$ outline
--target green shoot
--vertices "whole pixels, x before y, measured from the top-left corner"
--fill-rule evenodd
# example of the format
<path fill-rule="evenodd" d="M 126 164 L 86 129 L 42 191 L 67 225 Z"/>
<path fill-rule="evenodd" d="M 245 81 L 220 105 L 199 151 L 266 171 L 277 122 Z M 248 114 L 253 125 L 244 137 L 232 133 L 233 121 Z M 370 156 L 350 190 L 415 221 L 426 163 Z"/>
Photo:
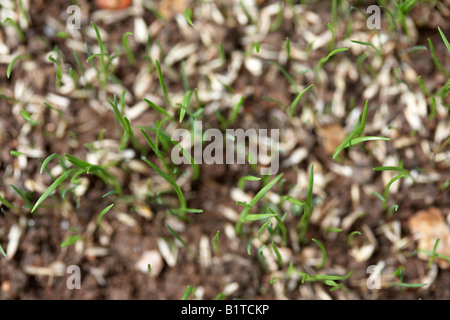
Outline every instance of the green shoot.
<path fill-rule="evenodd" d="M 240 110 L 242 106 L 244 101 L 244 97 L 242 96 L 240 100 L 236 106 L 234 108 L 232 113 L 230 114 L 226 123 L 227 123 L 227 127 L 230 125 L 234 124 L 238 116 Z"/>
<path fill-rule="evenodd" d="M 434 262 L 434 261 L 436 254 L 437 247 L 439 243 L 440 239 L 438 238 L 437 238 L 434 245 L 432 253 L 428 262 L 428 263 L 427 267 L 430 268 L 431 266 Z"/>
<path fill-rule="evenodd" d="M 102 210 L 97 219 L 97 225 L 100 226 L 101 226 L 101 220 L 106 213 L 114 206 L 114 203 L 110 205 Z"/>
<path fill-rule="evenodd" d="M 355 235 L 359 235 L 363 234 L 359 231 L 354 231 L 350 233 L 347 238 L 347 243 L 349 246 L 353 246 L 354 241 L 354 237 Z"/>
<path fill-rule="evenodd" d="M 325 263 L 327 259 L 327 254 L 325 248 L 322 243 L 318 240 L 313 238 L 312 241 L 316 243 L 319 247 L 321 249 L 322 255 L 322 259 L 320 263 L 314 268 L 317 270 L 321 270 L 325 264 Z"/>
<path fill-rule="evenodd" d="M 189 285 L 185 291 L 185 292 L 182 297 L 181 300 L 187 300 L 190 295 L 195 287 L 194 287 L 190 285 Z"/>
<path fill-rule="evenodd" d="M 14 186 L 15 185 L 10 184 L 10 187 L 14 189 L 14 190 L 22 199 L 26 204 L 26 207 L 32 207 L 31 201 L 28 196 L 27 194 L 26 194 L 21 190 Z"/>
<path fill-rule="evenodd" d="M 26 36 L 24 32 L 22 30 L 17 22 L 10 18 L 6 18 L 3 23 L 4 25 L 9 24 L 15 29 L 18 35 L 18 38 L 20 42 L 25 42 L 26 40 Z"/>
<path fill-rule="evenodd" d="M 219 54 L 221 62 L 223 67 L 226 63 L 226 57 L 222 44 L 219 42 L 218 46 L 219 50 Z"/>
<path fill-rule="evenodd" d="M 381 51 L 377 47 L 376 48 L 374 44 L 369 42 L 365 42 L 353 40 L 351 40 L 351 42 L 358 44 L 372 47 L 375 51 L 378 56 L 381 57 L 382 55 Z"/>
<path fill-rule="evenodd" d="M 396 171 L 406 176 L 411 177 L 412 177 L 410 172 L 409 171 L 405 169 L 400 167 L 390 166 L 384 166 L 382 167 L 376 167 L 372 169 L 375 171 Z"/>
<path fill-rule="evenodd" d="M 54 57 L 50 55 L 48 58 L 48 60 L 54 63 L 56 67 L 56 86 L 59 88 L 61 84 L 62 78 L 62 70 L 59 63 L 58 62 Z"/>
<path fill-rule="evenodd" d="M 219 255 L 220 254 L 219 243 L 219 238 L 220 232 L 221 231 L 217 230 L 216 234 L 213 239 L 213 249 L 216 255 Z"/>
<path fill-rule="evenodd" d="M 122 37 L 122 43 L 129 63 L 134 66 L 136 63 L 136 59 L 133 52 L 130 47 L 128 40 L 128 36 L 133 36 L 133 33 L 129 32 L 126 32 Z"/>
<path fill-rule="evenodd" d="M 313 85 L 312 83 L 311 85 L 310 85 L 299 93 L 295 99 L 291 104 L 289 111 L 289 115 L 291 119 L 294 115 L 295 109 L 300 99 L 304 93 L 310 89 Z"/>
<path fill-rule="evenodd" d="M 7 256 L 2 246 L 0 244 L 0 255 L 1 253 L 4 257 L 8 257 Z"/>
<path fill-rule="evenodd" d="M 41 196 L 37 201 L 33 207 L 31 211 L 32 214 L 52 192 L 65 180 L 74 173 L 82 171 L 84 171 L 78 168 L 74 168 L 67 171 L 66 171 L 59 176 Z"/>
<path fill-rule="evenodd" d="M 250 21 L 252 25 L 255 25 L 256 24 L 255 20 L 248 10 L 246 6 L 245 5 L 242 0 L 240 0 L 240 2 L 239 3 L 245 14 Z"/>
<path fill-rule="evenodd" d="M 269 63 L 276 66 L 279 70 L 285 77 L 297 93 L 298 92 L 299 92 L 297 84 L 296 85 L 295 81 L 285 68 L 284 68 L 279 64 L 278 63 L 273 61 L 269 61 Z"/>
<path fill-rule="evenodd" d="M 283 20 L 283 7 L 281 3 L 279 5 L 279 9 L 274 23 L 271 25 L 270 30 L 271 32 L 275 32 L 276 31 L 281 27 Z"/>
<path fill-rule="evenodd" d="M 307 198 L 305 203 L 304 210 L 303 214 L 298 224 L 298 227 L 300 231 L 299 237 L 300 241 L 304 241 L 305 239 L 306 232 L 308 228 L 310 217 L 312 210 L 312 196 L 314 177 L 314 165 L 311 165 L 310 172 L 308 188 L 307 193 Z"/>
<path fill-rule="evenodd" d="M 428 41 L 434 64 L 435 64 L 436 68 L 442 72 L 447 78 L 450 77 L 450 72 L 447 71 L 438 59 L 432 42 L 429 37 L 428 40 Z"/>
<path fill-rule="evenodd" d="M 165 173 L 154 164 L 147 159 L 143 156 L 140 158 L 145 162 L 151 167 L 162 177 L 170 184 L 171 184 L 175 191 L 177 195 L 182 209 L 186 209 L 187 207 L 186 201 L 180 188 L 176 183 L 170 176 Z"/>
<path fill-rule="evenodd" d="M 290 59 L 290 41 L 288 37 L 286 37 L 286 40 L 285 47 L 288 59 Z"/>
<path fill-rule="evenodd" d="M 26 54 L 20 54 L 13 58 L 13 59 L 8 66 L 6 76 L 7 74 L 7 78 L 10 78 L 11 72 L 13 67 L 18 60 L 29 60 L 30 58 L 30 56 Z"/>
<path fill-rule="evenodd" d="M 99 75 L 99 79 L 101 84 L 103 88 L 105 88 L 107 84 L 107 70 L 104 58 L 106 56 L 102 39 L 101 38 L 100 33 L 97 27 L 93 21 L 91 21 L 91 23 L 93 27 L 96 34 L 98 44 L 100 51 L 101 52 L 97 55 L 93 55 L 87 59 L 87 61 L 91 58 L 95 56 L 99 56 L 100 58 L 100 62 L 101 74 Z"/>
<path fill-rule="evenodd" d="M 166 223 L 166 227 L 170 232 L 187 250 L 191 255 L 195 255 L 195 253 L 181 237 L 167 224 Z"/>
<path fill-rule="evenodd" d="M 2 203 L 4 205 L 9 209 L 12 210 L 18 210 L 18 208 L 8 201 L 3 197 L 0 194 L 0 204 Z"/>
<path fill-rule="evenodd" d="M 441 36 L 448 51 L 450 54 L 450 44 L 446 37 L 440 28 L 439 26 L 438 29 L 438 30 Z"/>
<path fill-rule="evenodd" d="M 449 262 L 450 262 L 450 256 L 443 255 L 436 252 L 434 252 L 434 257 L 436 258 L 440 258 L 445 260 Z M 429 255 L 431 257 L 433 255 L 433 251 L 426 250 L 422 249 L 417 249 L 417 252 L 423 253 Z M 435 244 L 436 246 L 436 243 Z"/>
<path fill-rule="evenodd" d="M 331 57 L 340 52 L 343 52 L 348 50 L 350 48 L 344 47 L 343 48 L 339 48 L 332 51 L 325 57 L 320 59 L 316 67 L 316 72 L 322 69 L 324 63 L 326 63 Z"/>
<path fill-rule="evenodd" d="M 162 90 L 166 101 L 169 107 L 171 107 L 171 100 L 170 100 L 166 85 L 162 74 L 160 65 L 158 61 L 159 60 L 155 60 L 156 65 L 159 79 Z"/>
<path fill-rule="evenodd" d="M 247 216 L 250 211 L 256 204 L 273 186 L 282 178 L 283 174 L 280 174 L 259 191 L 246 207 L 245 207 L 241 213 L 237 223 L 235 227 L 237 235 L 238 234 L 240 234 L 242 230 L 242 225 L 244 221 L 248 220 Z"/>
<path fill-rule="evenodd" d="M 277 258 L 279 264 L 282 268 L 284 266 L 284 262 L 280 253 L 274 242 L 272 240 L 272 247 L 275 254 Z"/>
<path fill-rule="evenodd" d="M 245 176 L 239 179 L 238 184 L 238 188 L 243 190 L 246 181 L 260 181 L 261 179 L 261 178 L 253 176 L 247 175 L 249 176 Z"/>
<path fill-rule="evenodd" d="M 184 15 L 186 19 L 186 21 L 190 24 L 188 25 L 194 26 L 193 22 L 192 21 L 193 13 L 191 9 L 190 8 L 186 8 L 184 11 Z"/>
<path fill-rule="evenodd" d="M 74 244 L 78 241 L 82 239 L 82 236 L 79 234 L 75 234 L 77 235 L 72 235 L 65 239 L 65 241 L 61 243 L 61 247 L 65 247 L 70 246 Z"/>
<path fill-rule="evenodd" d="M 427 285 L 427 283 L 421 283 L 415 284 L 405 283 L 404 280 L 404 271 L 405 267 L 404 266 L 400 266 L 402 267 L 397 268 L 394 273 L 394 277 L 399 277 L 399 282 L 397 282 L 391 283 L 391 286 L 396 286 L 410 288 L 414 288 L 421 287 Z"/>

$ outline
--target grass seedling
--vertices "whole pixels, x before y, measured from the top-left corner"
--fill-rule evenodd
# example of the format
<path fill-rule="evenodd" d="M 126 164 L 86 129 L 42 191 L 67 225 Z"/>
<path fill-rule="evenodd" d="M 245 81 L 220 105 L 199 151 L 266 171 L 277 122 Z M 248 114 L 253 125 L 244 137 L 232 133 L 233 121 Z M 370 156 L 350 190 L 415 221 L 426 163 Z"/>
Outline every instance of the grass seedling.
<path fill-rule="evenodd" d="M 445 260 L 449 262 L 450 262 L 450 256 L 443 255 L 436 252 L 434 252 L 434 258 L 440 258 Z M 423 253 L 429 255 L 430 257 L 433 256 L 433 251 L 426 250 L 422 249 L 417 249 L 417 252 Z M 435 245 L 436 247 L 436 242 Z"/>
<path fill-rule="evenodd" d="M 247 176 L 245 176 L 239 179 L 238 184 L 238 188 L 242 190 L 244 190 L 244 186 L 246 181 L 260 181 L 261 179 L 261 178 L 249 175 Z"/>
<path fill-rule="evenodd" d="M 219 238 L 220 232 L 221 231 L 217 230 L 216 234 L 213 239 L 213 251 L 214 251 L 216 255 L 220 255 L 219 242 Z"/>
<path fill-rule="evenodd" d="M 100 33 L 96 25 L 92 20 L 91 23 L 93 27 L 96 34 L 98 45 L 101 53 L 92 55 L 86 60 L 87 62 L 94 57 L 98 56 L 100 59 L 100 69 L 101 71 L 99 75 L 99 81 L 102 87 L 106 89 L 107 83 L 107 69 L 104 58 L 107 56 L 105 52 L 103 41 L 102 41 Z"/>
<path fill-rule="evenodd" d="M 428 38 L 428 42 L 429 46 L 432 56 L 433 61 L 437 69 L 440 70 L 448 79 L 450 76 L 450 72 L 448 72 L 438 59 L 435 51 L 434 46 L 430 38 Z"/>
<path fill-rule="evenodd" d="M 353 40 L 350 41 L 357 44 L 358 44 L 372 47 L 375 51 L 377 55 L 381 58 L 382 57 L 382 53 L 380 49 L 379 49 L 372 43 L 359 41 Z"/>
<path fill-rule="evenodd" d="M 0 204 L 2 204 L 8 208 L 9 209 L 15 211 L 17 211 L 19 208 L 15 206 L 4 198 L 4 197 L 0 195 Z"/>
<path fill-rule="evenodd" d="M 6 18 L 3 22 L 3 25 L 7 25 L 8 24 L 12 26 L 16 31 L 20 42 L 25 42 L 26 40 L 26 36 L 24 32 L 22 30 L 17 22 L 10 18 Z"/>
<path fill-rule="evenodd" d="M 291 104 L 289 110 L 289 116 L 291 119 L 294 115 L 296 107 L 297 106 L 300 99 L 304 93 L 310 89 L 313 85 L 313 83 L 306 88 L 300 92 Z"/>
<path fill-rule="evenodd" d="M 166 223 L 166 227 L 175 238 L 184 246 L 191 255 L 195 256 L 195 253 L 181 237 L 167 224 Z"/>
<path fill-rule="evenodd" d="M 31 211 L 31 213 L 35 213 L 34 212 L 51 193 L 64 181 L 69 177 L 75 173 L 79 172 L 83 172 L 83 170 L 78 168 L 74 168 L 69 170 L 68 170 L 61 174 L 47 189 L 36 202 Z"/>
<path fill-rule="evenodd" d="M 350 48 L 344 47 L 343 48 L 339 48 L 335 49 L 329 53 L 326 57 L 320 59 L 315 69 L 316 71 L 316 78 L 318 74 L 318 73 L 322 68 L 324 64 L 325 63 L 333 56 L 338 53 L 341 52 L 347 51 Z"/>
<path fill-rule="evenodd" d="M 385 166 L 383 167 L 377 167 L 372 170 L 377 171 L 396 171 L 400 173 L 400 174 L 391 179 L 386 186 L 384 192 L 383 196 L 379 199 L 382 199 L 383 203 L 383 210 L 387 210 L 387 204 L 389 189 L 392 184 L 396 181 L 401 178 L 408 177 L 412 177 L 409 171 L 405 169 L 400 167 L 390 166 Z"/>
<path fill-rule="evenodd" d="M 69 237 L 65 239 L 65 241 L 61 243 L 61 247 L 65 247 L 70 246 L 74 244 L 78 241 L 82 239 L 82 236 L 78 234 L 79 235 L 75 235 L 69 236 Z"/>
<path fill-rule="evenodd" d="M 327 255 L 326 250 L 322 243 L 318 240 L 313 238 L 312 241 L 316 243 L 319 247 L 322 253 L 322 258 L 320 263 L 314 268 L 317 270 L 321 270 L 324 266 L 327 259 Z"/>
<path fill-rule="evenodd" d="M 430 268 L 431 266 L 434 262 L 434 261 L 436 254 L 437 247 L 439 243 L 440 239 L 438 238 L 437 238 L 434 245 L 432 253 L 428 262 L 427 267 Z"/>
<path fill-rule="evenodd" d="M 396 286 L 410 288 L 416 288 L 425 286 L 428 283 L 416 283 L 418 284 L 410 283 L 405 283 L 404 280 L 404 271 L 405 267 L 404 266 L 400 266 L 402 267 L 397 268 L 394 273 L 394 277 L 399 277 L 399 282 L 395 282 L 391 283 L 391 286 Z"/>
<path fill-rule="evenodd" d="M 60 55 L 59 50 L 56 46 L 55 48 L 56 56 L 56 60 L 51 54 L 48 58 L 48 60 L 54 63 L 56 67 L 56 86 L 58 89 L 61 85 L 62 77 L 62 70 L 60 60 Z"/>
<path fill-rule="evenodd" d="M 110 205 L 102 210 L 99 215 L 97 219 L 97 224 L 100 228 L 101 226 L 101 220 L 106 213 L 114 206 L 114 203 Z"/>
<path fill-rule="evenodd" d="M 284 262 L 280 253 L 274 242 L 272 240 L 272 248 L 277 258 L 277 260 L 280 266 L 282 267 L 284 266 Z"/>
<path fill-rule="evenodd" d="M 38 125 L 39 123 L 39 121 L 38 120 L 34 120 L 32 119 L 30 114 L 24 109 L 23 108 L 20 112 L 20 114 L 24 120 L 25 119 L 32 127 Z"/>
<path fill-rule="evenodd" d="M 192 9 L 188 8 L 187 7 L 184 11 L 184 15 L 186 19 L 186 20 L 189 24 L 190 25 L 193 27 L 194 25 L 192 21 L 193 14 Z"/>
<path fill-rule="evenodd" d="M 23 206 L 26 207 L 31 208 L 33 206 L 30 199 L 29 198 L 27 194 L 23 191 L 14 186 L 15 185 L 10 184 L 10 187 L 14 189 L 14 190 L 22 199 L 25 203 L 27 205 Z"/>
<path fill-rule="evenodd" d="M 222 66 L 225 66 L 226 62 L 226 57 L 222 44 L 219 42 L 218 46 L 219 50 L 219 56 L 222 63 Z"/>
<path fill-rule="evenodd" d="M 290 58 L 290 41 L 288 37 L 286 37 L 286 41 L 285 45 L 286 53 L 289 60 Z"/>
<path fill-rule="evenodd" d="M 445 35 L 440 28 L 439 26 L 438 29 L 438 30 L 441 36 L 448 51 L 450 54 L 450 44 Z"/>
<path fill-rule="evenodd" d="M 282 178 L 283 174 L 280 174 L 260 190 L 250 202 L 249 204 L 245 206 L 240 215 L 237 223 L 235 227 L 236 232 L 237 234 L 241 234 L 242 229 L 242 225 L 244 221 L 248 221 L 247 215 L 248 215 L 250 211 L 263 196 Z M 269 215 L 273 216 L 273 213 Z"/>
<path fill-rule="evenodd" d="M 363 234 L 359 231 L 354 231 L 350 233 L 347 238 L 347 242 L 348 246 L 353 246 L 354 241 L 354 237 L 355 235 L 359 235 Z"/>
<path fill-rule="evenodd" d="M 239 3 L 242 9 L 247 17 L 250 21 L 252 25 L 255 25 L 256 23 L 255 19 L 253 17 L 250 13 L 246 6 L 245 5 L 242 0 L 240 0 L 240 2 Z"/>
<path fill-rule="evenodd" d="M 7 256 L 2 246 L 0 244 L 0 254 L 2 254 L 6 259 Z"/>
<path fill-rule="evenodd" d="M 13 59 L 9 64 L 6 72 L 7 78 L 11 78 L 10 77 L 12 70 L 13 66 L 15 65 L 17 61 L 22 60 L 29 60 L 31 57 L 29 55 L 25 54 L 20 54 L 13 58 Z"/>
<path fill-rule="evenodd" d="M 299 237 L 299 239 L 302 243 L 305 239 L 306 231 L 307 231 L 309 224 L 310 217 L 312 210 L 312 195 L 314 179 L 314 165 L 311 165 L 310 172 L 306 201 L 304 204 L 303 208 L 304 208 L 302 217 L 301 217 L 299 222 L 297 226 L 300 232 Z"/>
<path fill-rule="evenodd" d="M 171 100 L 170 100 L 166 85 L 162 74 L 160 65 L 158 61 L 159 60 L 155 60 L 156 65 L 159 79 L 162 90 L 166 101 L 169 107 L 173 106 L 172 105 Z"/>
<path fill-rule="evenodd" d="M 269 63 L 276 66 L 279 70 L 285 77 L 297 93 L 298 92 L 299 92 L 297 84 L 296 85 L 295 81 L 285 68 L 284 68 L 279 64 L 278 63 L 273 61 L 269 61 Z"/>
<path fill-rule="evenodd" d="M 145 162 L 151 167 L 173 187 L 178 197 L 181 208 L 182 209 L 186 209 L 187 207 L 186 201 L 180 188 L 172 178 L 167 174 L 160 169 L 158 167 L 143 156 L 140 158 Z"/>
<path fill-rule="evenodd" d="M 122 42 L 127 58 L 129 63 L 133 66 L 136 64 L 136 59 L 134 54 L 130 47 L 128 40 L 128 36 L 133 36 L 133 33 L 129 32 L 126 32 L 122 37 Z"/>
<path fill-rule="evenodd" d="M 283 6 L 280 1 L 279 8 L 277 14 L 277 15 L 274 22 L 270 27 L 270 31 L 273 32 L 277 31 L 281 27 L 283 20 Z"/>
<path fill-rule="evenodd" d="M 382 140 L 387 141 L 391 139 L 387 138 L 375 136 L 360 137 L 365 127 L 366 120 L 368 108 L 368 101 L 366 101 L 361 119 L 361 122 L 359 122 L 359 116 L 354 129 L 344 140 L 335 150 L 333 154 L 333 159 L 335 159 L 343 149 L 347 148 L 359 143 L 367 141 L 373 141 Z"/>
<path fill-rule="evenodd" d="M 188 286 L 185 291 L 181 299 L 182 300 L 187 300 L 192 292 L 195 288 L 194 286 L 188 285 Z"/>

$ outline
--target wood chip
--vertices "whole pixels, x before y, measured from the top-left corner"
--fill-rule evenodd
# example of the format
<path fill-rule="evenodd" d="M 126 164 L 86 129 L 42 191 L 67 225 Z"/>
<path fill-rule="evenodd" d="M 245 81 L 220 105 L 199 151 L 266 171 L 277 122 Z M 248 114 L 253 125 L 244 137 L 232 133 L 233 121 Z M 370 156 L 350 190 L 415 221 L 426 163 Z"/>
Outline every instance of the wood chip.
<path fill-rule="evenodd" d="M 450 229 L 444 218 L 442 211 L 438 208 L 434 207 L 430 207 L 429 209 L 420 211 L 408 219 L 408 224 L 414 239 L 418 241 L 418 248 L 424 250 L 430 251 L 432 252 L 437 239 L 439 239 L 439 243 L 437 248 L 436 253 L 450 257 Z M 434 262 L 438 263 L 441 268 L 446 269 L 450 268 L 450 262 L 441 258 L 435 258 Z M 424 260 L 429 260 L 430 256 L 422 252 L 418 252 L 418 257 Z"/>

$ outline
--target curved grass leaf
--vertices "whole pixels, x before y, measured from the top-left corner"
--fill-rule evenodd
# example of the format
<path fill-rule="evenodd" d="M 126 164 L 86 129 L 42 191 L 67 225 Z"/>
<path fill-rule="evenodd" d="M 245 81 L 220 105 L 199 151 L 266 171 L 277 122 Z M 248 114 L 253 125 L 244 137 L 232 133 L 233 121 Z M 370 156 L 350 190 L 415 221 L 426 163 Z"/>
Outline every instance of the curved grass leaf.
<path fill-rule="evenodd" d="M 13 59 L 8 66 L 6 76 L 7 74 L 7 78 L 11 78 L 10 77 L 12 70 L 13 67 L 17 61 L 22 60 L 26 60 L 30 59 L 30 56 L 26 54 L 21 54 L 17 56 L 13 58 Z"/>
<path fill-rule="evenodd" d="M 318 240 L 313 238 L 312 241 L 316 243 L 319 247 L 322 253 L 322 258 L 320 263 L 314 268 L 317 270 L 321 270 L 325 264 L 325 263 L 327 259 L 327 255 L 326 250 L 322 243 Z"/>
<path fill-rule="evenodd" d="M 31 213 L 33 213 L 52 192 L 65 180 L 73 174 L 77 172 L 81 172 L 79 168 L 73 168 L 61 174 L 49 187 L 41 196 L 37 201 L 31 210 Z"/>
<path fill-rule="evenodd" d="M 65 247 L 70 246 L 74 244 L 78 241 L 82 239 L 82 236 L 78 234 L 77 235 L 73 235 L 68 237 L 62 244 L 61 242 L 61 247 Z"/>
<path fill-rule="evenodd" d="M 100 226 L 101 226 L 101 220 L 106 213 L 114 206 L 114 203 L 110 205 L 102 210 L 97 219 L 97 225 Z"/>
<path fill-rule="evenodd" d="M 235 228 L 236 229 L 236 233 L 240 234 L 240 233 L 242 229 L 242 224 L 245 220 L 246 222 L 246 217 L 253 206 L 257 205 L 256 204 L 270 189 L 282 178 L 283 174 L 281 173 L 275 178 L 271 181 L 256 194 L 254 198 L 250 201 L 249 205 L 245 207 L 241 213 Z"/>
<path fill-rule="evenodd" d="M 310 89 L 313 85 L 313 83 L 306 88 L 300 92 L 291 104 L 289 110 L 289 116 L 292 118 L 294 115 L 295 109 L 300 99 L 304 93 Z"/>

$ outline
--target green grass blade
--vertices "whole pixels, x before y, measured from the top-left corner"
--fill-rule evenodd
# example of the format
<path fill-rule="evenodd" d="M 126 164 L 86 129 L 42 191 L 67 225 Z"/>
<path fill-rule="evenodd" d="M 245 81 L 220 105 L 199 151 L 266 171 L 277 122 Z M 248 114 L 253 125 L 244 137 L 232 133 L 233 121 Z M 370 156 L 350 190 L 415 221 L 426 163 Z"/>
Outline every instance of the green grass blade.
<path fill-rule="evenodd" d="M 0 203 L 3 203 L 8 209 L 13 210 L 17 210 L 18 208 L 4 198 L 0 195 Z"/>
<path fill-rule="evenodd" d="M 434 64 L 435 64 L 436 68 L 440 70 L 445 76 L 450 77 L 450 73 L 445 69 L 437 57 L 432 41 L 428 37 L 428 41 Z"/>
<path fill-rule="evenodd" d="M 351 245 L 352 247 L 354 239 L 353 241 L 355 235 L 359 235 L 363 234 L 359 231 L 354 231 L 350 233 L 347 238 L 347 243 L 350 247 Z"/>
<path fill-rule="evenodd" d="M 97 219 L 97 225 L 100 226 L 101 226 L 101 220 L 106 213 L 114 206 L 114 203 L 110 205 L 102 210 L 99 215 Z"/>
<path fill-rule="evenodd" d="M 174 118 L 163 108 L 149 100 L 145 98 L 143 100 L 152 107 L 152 108 L 166 116 L 172 119 Z"/>
<path fill-rule="evenodd" d="M 30 56 L 26 54 L 20 54 L 13 58 L 13 59 L 8 66 L 6 76 L 7 74 L 7 78 L 11 78 L 10 77 L 12 70 L 13 66 L 15 65 L 17 61 L 22 60 L 29 60 L 30 58 Z"/>
<path fill-rule="evenodd" d="M 278 63 L 273 61 L 269 61 L 269 63 L 276 66 L 279 70 L 285 77 L 291 85 L 295 90 L 297 92 L 299 92 L 297 84 L 296 85 L 295 81 L 285 68 L 284 68 L 279 64 Z"/>
<path fill-rule="evenodd" d="M 155 60 L 156 68 L 157 66 L 157 71 L 159 79 L 160 84 L 166 101 L 169 107 L 173 106 L 172 105 L 167 89 L 162 73 L 160 65 L 158 61 L 159 60 Z"/>
<path fill-rule="evenodd" d="M 306 88 L 300 92 L 291 104 L 289 110 L 289 115 L 291 119 L 294 115 L 295 109 L 300 99 L 304 93 L 310 89 L 313 85 L 313 83 Z"/>
<path fill-rule="evenodd" d="M 246 222 L 246 217 L 251 209 L 278 181 L 282 178 L 283 174 L 282 173 L 279 175 L 271 181 L 256 194 L 254 198 L 250 201 L 249 205 L 245 207 L 241 213 L 235 228 L 236 229 L 236 233 L 240 234 L 242 230 L 242 225 L 245 220 Z"/>
<path fill-rule="evenodd" d="M 161 170 L 154 164 L 144 157 L 140 158 L 145 162 L 151 167 L 162 177 L 170 184 L 171 184 L 175 191 L 179 199 L 180 204 L 181 208 L 186 209 L 187 207 L 186 201 L 180 188 L 173 179 L 164 172 Z"/>
<path fill-rule="evenodd" d="M 272 240 L 272 247 L 275 254 L 277 258 L 279 264 L 282 268 L 284 266 L 284 262 L 280 253 L 274 242 Z"/>
<path fill-rule="evenodd" d="M 33 207 L 31 211 L 32 214 L 52 192 L 65 180 L 70 176 L 76 172 L 78 172 L 81 170 L 78 168 L 73 168 L 61 174 L 49 187 L 41 196 L 37 201 Z"/>
<path fill-rule="evenodd" d="M 248 175 L 239 179 L 238 184 L 238 188 L 243 190 L 246 181 L 260 181 L 261 179 L 261 178 L 249 175 Z"/>
<path fill-rule="evenodd" d="M 134 54 L 130 47 L 128 40 L 128 36 L 133 36 L 133 33 L 129 32 L 126 32 L 122 37 L 122 42 L 128 61 L 131 65 L 135 65 L 136 63 L 136 59 Z"/>
<path fill-rule="evenodd" d="M 187 249 L 190 254 L 195 255 L 195 253 L 193 251 L 183 239 L 167 224 L 166 223 L 166 227 L 175 238 Z"/>
<path fill-rule="evenodd" d="M 76 235 L 69 236 L 68 239 L 67 237 L 63 243 L 61 243 L 61 247 L 65 247 L 70 246 L 74 244 L 78 241 L 82 239 L 82 236 L 78 234 Z"/>
<path fill-rule="evenodd" d="M 438 238 L 437 238 L 433 248 L 433 250 L 429 260 L 428 263 L 427 267 L 430 268 L 431 266 L 434 262 L 434 261 L 436 254 L 437 247 L 439 243 L 440 239 Z"/>
<path fill-rule="evenodd" d="M 403 168 L 394 166 L 385 166 L 381 167 L 376 167 L 372 169 L 375 171 L 394 171 L 399 172 L 407 176 L 411 177 L 411 173 L 407 170 Z"/>
<path fill-rule="evenodd" d="M 349 48 L 345 47 L 341 48 L 339 48 L 332 51 L 325 57 L 320 59 L 316 68 L 319 70 L 323 67 L 323 64 L 327 62 L 331 57 L 340 52 L 343 52 L 349 50 Z"/>
<path fill-rule="evenodd" d="M 189 285 L 185 291 L 185 292 L 182 297 L 181 300 L 187 300 L 190 295 L 192 292 L 194 288 L 193 286 Z"/>
<path fill-rule="evenodd" d="M 245 218 L 246 221 L 254 221 L 261 220 L 273 217 L 274 217 L 278 214 L 274 214 L 270 213 L 271 214 L 247 214 Z"/>
<path fill-rule="evenodd" d="M 440 28 L 439 26 L 438 29 L 438 30 L 442 38 L 449 53 L 450 53 L 450 44 L 446 37 Z"/>
<path fill-rule="evenodd" d="M 216 234 L 213 239 L 213 249 L 216 255 L 219 255 L 220 254 L 219 243 L 219 238 L 220 232 L 221 231 L 217 230 Z"/>
<path fill-rule="evenodd" d="M 325 263 L 327 259 L 327 255 L 326 250 L 322 243 L 318 240 L 313 238 L 312 241 L 316 243 L 319 247 L 322 253 L 322 258 L 320 263 L 314 268 L 317 270 L 321 270 L 325 264 Z"/>

